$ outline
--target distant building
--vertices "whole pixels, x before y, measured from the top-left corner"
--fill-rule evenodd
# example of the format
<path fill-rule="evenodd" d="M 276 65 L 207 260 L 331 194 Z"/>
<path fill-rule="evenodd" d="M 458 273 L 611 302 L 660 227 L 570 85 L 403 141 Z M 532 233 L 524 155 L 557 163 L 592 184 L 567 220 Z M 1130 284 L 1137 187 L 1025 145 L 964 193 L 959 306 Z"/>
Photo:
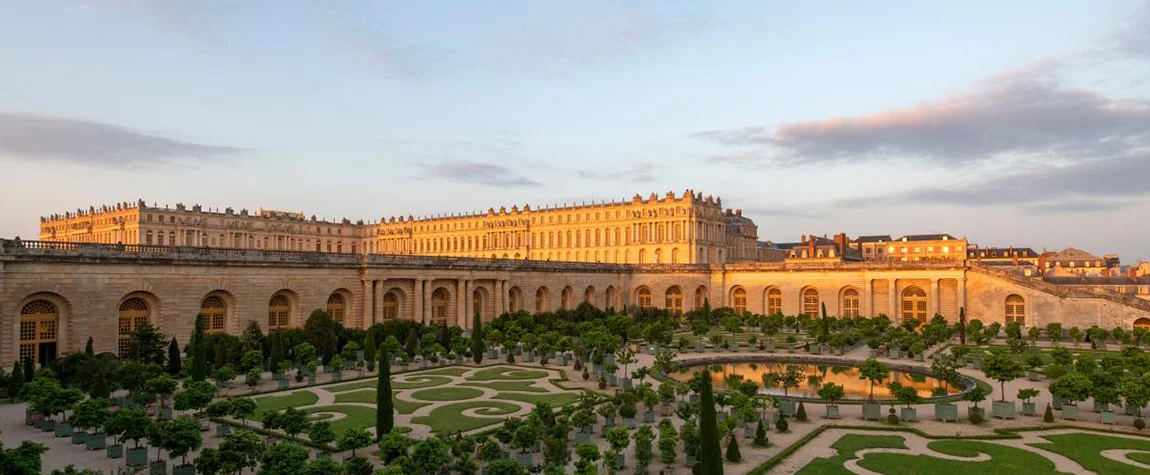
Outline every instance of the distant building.
<path fill-rule="evenodd" d="M 861 236 L 850 243 L 850 247 L 858 251 L 865 260 L 882 260 L 908 262 L 917 261 L 933 261 L 940 260 L 961 261 L 966 258 L 967 242 L 965 238 L 956 238 L 948 234 L 935 234 L 907 235 L 897 239 L 893 239 L 888 235 Z"/>
<path fill-rule="evenodd" d="M 1011 265 L 1016 266 L 1025 265 L 1038 266 L 1040 257 L 1040 254 L 1030 248 L 1026 247 L 1019 248 L 1011 247 L 1004 248 L 1000 247 L 996 247 L 980 248 L 975 246 L 968 249 L 967 255 L 967 259 L 983 264 L 990 265 Z"/>
<path fill-rule="evenodd" d="M 1106 259 L 1075 248 L 1068 248 L 1043 257 L 1040 266 L 1048 276 L 1070 276 L 1074 275 L 1085 276 L 1102 276 L 1107 274 Z"/>

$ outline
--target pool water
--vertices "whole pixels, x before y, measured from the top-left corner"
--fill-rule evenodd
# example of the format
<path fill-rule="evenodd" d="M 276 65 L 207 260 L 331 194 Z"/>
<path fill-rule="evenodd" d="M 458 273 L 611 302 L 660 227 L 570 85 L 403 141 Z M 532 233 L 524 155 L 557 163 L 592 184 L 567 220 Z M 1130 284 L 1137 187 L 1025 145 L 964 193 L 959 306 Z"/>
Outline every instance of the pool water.
<path fill-rule="evenodd" d="M 752 363 L 748 362 L 710 365 L 713 384 L 715 388 L 729 389 L 728 384 L 734 374 L 763 386 L 763 374 L 774 373 L 781 377 L 786 371 L 786 366 L 798 366 L 802 372 L 798 388 L 789 388 L 786 393 L 791 396 L 813 398 L 818 398 L 818 392 L 823 382 L 830 382 L 844 387 L 844 399 L 853 399 L 862 400 L 867 398 L 870 390 L 870 382 L 859 378 L 858 368 L 851 366 L 818 365 L 805 363 L 765 362 Z M 894 381 L 917 389 L 920 397 L 930 397 L 934 388 L 940 385 L 934 377 L 890 369 L 890 378 L 874 386 L 874 397 L 881 399 L 893 398 L 886 386 Z M 671 375 L 675 379 L 686 382 L 703 370 L 704 366 L 687 367 L 684 372 Z M 772 388 L 760 389 L 760 393 L 783 396 L 784 391 L 780 384 Z M 948 390 L 950 394 L 960 393 L 962 388 L 951 385 Z M 722 367 L 720 371 L 714 371 L 716 366 Z"/>

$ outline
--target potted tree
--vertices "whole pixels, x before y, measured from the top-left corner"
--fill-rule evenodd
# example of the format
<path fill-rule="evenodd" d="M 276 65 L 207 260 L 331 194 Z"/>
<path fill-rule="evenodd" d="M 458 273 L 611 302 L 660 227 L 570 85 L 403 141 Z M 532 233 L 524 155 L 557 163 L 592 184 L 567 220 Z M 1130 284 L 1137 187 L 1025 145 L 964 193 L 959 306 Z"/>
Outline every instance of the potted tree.
<path fill-rule="evenodd" d="M 207 406 L 206 407 L 204 412 L 211 418 L 219 419 L 228 416 L 230 411 L 230 400 L 221 400 L 217 401 L 214 401 Z M 230 425 L 225 421 L 218 421 L 216 427 L 216 435 L 219 437 L 223 437 L 230 433 Z"/>
<path fill-rule="evenodd" d="M 845 396 L 845 389 L 843 386 L 828 382 L 823 384 L 818 391 L 819 398 L 827 402 L 825 409 L 825 418 L 830 419 L 840 419 L 840 413 L 837 403 Z"/>
<path fill-rule="evenodd" d="M 604 377 L 606 380 L 608 385 L 614 387 L 618 385 L 618 379 L 616 373 L 619 368 L 616 364 L 612 362 L 604 365 Z"/>
<path fill-rule="evenodd" d="M 188 463 L 187 455 L 201 447 L 202 443 L 202 437 L 199 425 L 193 418 L 185 415 L 166 423 L 163 448 L 168 452 L 169 457 L 181 457 L 181 463 L 173 467 L 173 475 L 196 475 L 196 470 L 193 464 Z"/>
<path fill-rule="evenodd" d="M 651 423 L 655 422 L 656 416 L 655 408 L 661 403 L 661 395 L 658 393 L 648 385 L 644 385 L 640 387 L 640 393 L 643 400 L 645 409 L 643 417 L 643 421 L 646 423 Z"/>
<path fill-rule="evenodd" d="M 347 362 L 341 354 L 336 354 L 331 359 L 330 363 L 332 375 L 332 382 L 338 382 L 342 381 L 342 373 L 344 369 L 346 369 Z"/>
<path fill-rule="evenodd" d="M 120 409 L 111 414 L 104 427 L 106 434 L 112 437 L 112 444 L 107 445 L 106 450 L 106 456 L 111 459 L 117 459 L 123 457 L 123 450 L 122 441 L 126 438 L 126 434 L 129 427 L 149 422 L 147 416 L 141 411 L 136 411 L 124 409 Z M 138 416 L 143 415 L 142 419 Z"/>
<path fill-rule="evenodd" d="M 1139 376 L 1135 376 L 1131 375 L 1124 378 L 1119 387 L 1120 392 L 1125 401 L 1126 411 L 1135 417 L 1134 423 L 1136 428 L 1140 430 L 1145 427 L 1145 422 L 1141 417 L 1140 410 L 1150 402 L 1150 376 L 1143 375 Z"/>
<path fill-rule="evenodd" d="M 596 413 L 604 418 L 604 424 L 601 431 L 603 435 L 606 435 L 611 428 L 615 426 L 615 418 L 618 412 L 618 407 L 612 402 L 605 402 L 596 407 Z"/>
<path fill-rule="evenodd" d="M 620 426 L 616 426 L 609 431 L 606 436 L 612 450 L 617 456 L 614 466 L 615 470 L 623 469 L 626 465 L 623 451 L 630 443 L 630 432 L 626 427 Z"/>
<path fill-rule="evenodd" d="M 935 360 L 931 367 L 932 374 L 937 381 L 943 385 L 942 387 L 936 387 L 934 395 L 937 397 L 944 397 L 949 395 L 949 387 L 951 383 L 959 381 L 959 374 L 954 362 L 949 361 Z M 940 400 L 934 404 L 935 416 L 935 420 L 953 422 L 958 421 L 958 410 L 957 405 Z"/>
<path fill-rule="evenodd" d="M 1037 389 L 1031 388 L 1025 388 L 1019 390 L 1017 397 L 1023 401 L 1023 416 L 1036 416 L 1036 404 L 1030 401 L 1041 393 Z"/>
<path fill-rule="evenodd" d="M 701 445 L 701 441 L 696 424 L 692 423 L 682 425 L 680 429 L 680 437 L 683 442 L 685 458 L 685 465 L 692 468 L 695 464 L 699 450 Z"/>
<path fill-rule="evenodd" d="M 1078 420 L 1079 414 L 1077 403 L 1089 398 L 1094 389 L 1091 380 L 1085 376 L 1079 373 L 1069 373 L 1051 383 L 1049 390 L 1053 396 L 1058 398 L 1062 403 L 1061 411 L 1064 419 L 1074 420 Z"/>
<path fill-rule="evenodd" d="M 794 400 L 789 398 L 789 388 L 798 388 L 801 383 L 802 373 L 801 368 L 797 365 L 787 365 L 784 372 L 779 378 L 779 382 L 784 390 L 784 396 L 779 401 L 779 408 L 782 415 L 789 417 L 795 415 L 795 408 L 796 404 Z"/>
<path fill-rule="evenodd" d="M 869 349 L 869 358 L 875 358 L 878 356 L 878 352 L 881 345 L 880 340 L 873 338 L 867 341 L 867 345 Z"/>
<path fill-rule="evenodd" d="M 870 389 L 868 399 L 863 402 L 863 416 L 865 420 L 882 420 L 881 406 L 874 398 L 873 392 L 876 383 L 880 384 L 884 381 L 889 378 L 889 371 L 886 366 L 881 364 L 874 358 L 870 358 L 858 364 L 859 374 L 859 378 L 869 381 L 870 385 Z"/>
<path fill-rule="evenodd" d="M 901 386 L 895 393 L 897 400 L 906 405 L 900 411 L 900 417 L 902 421 L 909 422 L 914 422 L 918 421 L 916 408 L 911 405 L 922 403 L 922 398 L 918 393 L 917 389 L 911 386 Z"/>
<path fill-rule="evenodd" d="M 111 415 L 109 408 L 110 404 L 109 400 L 104 398 L 92 398 L 77 405 L 72 418 L 72 422 L 75 428 L 82 430 L 73 435 L 73 442 L 77 444 L 75 434 L 82 435 L 80 443 L 85 443 L 87 450 L 95 450 L 104 449 L 106 445 L 106 437 L 102 431 Z"/>
<path fill-rule="evenodd" d="M 997 418 L 1008 419 L 1014 418 L 1016 414 L 1016 406 L 1014 402 L 1006 400 L 1005 383 L 1021 377 L 1023 373 L 1022 367 L 1014 356 L 1005 351 L 993 351 L 985 359 L 981 369 L 988 378 L 1000 381 L 1001 399 L 992 403 L 992 415 Z"/>
<path fill-rule="evenodd" d="M 1043 360 L 1038 354 L 1032 354 L 1025 359 L 1025 364 L 1027 368 L 1027 379 L 1031 381 L 1039 381 L 1042 379 L 1037 367 L 1043 366 Z"/>
<path fill-rule="evenodd" d="M 159 403 L 158 415 L 160 419 L 171 419 L 173 416 L 170 399 L 178 387 L 178 381 L 166 373 L 163 373 L 149 380 L 144 385 L 144 392 L 157 395 Z"/>
<path fill-rule="evenodd" d="M 112 421 L 123 424 L 123 429 L 121 440 L 130 440 L 135 445 L 127 450 L 126 461 L 129 467 L 139 467 L 148 464 L 147 447 L 140 447 L 139 440 L 147 438 L 150 426 L 154 423 L 143 410 L 117 410 Z"/>
<path fill-rule="evenodd" d="M 909 350 L 913 355 L 914 360 L 922 363 L 925 359 L 924 350 L 925 352 L 925 344 L 921 341 L 917 341 L 911 345 Z"/>
<path fill-rule="evenodd" d="M 572 415 L 570 421 L 573 426 L 579 428 L 575 435 L 575 440 L 576 444 L 590 442 L 590 438 L 593 431 L 593 426 L 596 420 L 595 416 L 590 409 L 585 408 L 575 411 Z"/>
<path fill-rule="evenodd" d="M 520 449 L 520 452 L 516 454 L 516 461 L 524 467 L 530 467 L 534 465 L 534 454 L 528 451 L 533 448 L 538 440 L 540 435 L 539 431 L 534 424 L 526 423 L 521 425 L 515 430 L 512 440 L 513 446 Z"/>
<path fill-rule="evenodd" d="M 629 390 L 632 386 L 632 379 L 626 375 L 629 375 L 628 370 L 629 365 L 633 364 L 637 361 L 634 353 L 631 349 L 624 347 L 619 350 L 616 354 L 618 364 L 622 365 L 624 377 L 619 378 L 619 384 L 622 390 Z"/>
<path fill-rule="evenodd" d="M 976 386 L 965 393 L 963 399 L 974 404 L 970 407 L 968 407 L 968 419 L 977 424 L 985 420 L 984 411 L 978 405 L 981 401 L 985 400 L 990 391 L 980 386 Z"/>
<path fill-rule="evenodd" d="M 216 387 L 221 389 L 229 386 L 231 381 L 236 377 L 236 373 L 230 363 L 219 368 L 213 373 L 213 377 L 216 383 Z"/>

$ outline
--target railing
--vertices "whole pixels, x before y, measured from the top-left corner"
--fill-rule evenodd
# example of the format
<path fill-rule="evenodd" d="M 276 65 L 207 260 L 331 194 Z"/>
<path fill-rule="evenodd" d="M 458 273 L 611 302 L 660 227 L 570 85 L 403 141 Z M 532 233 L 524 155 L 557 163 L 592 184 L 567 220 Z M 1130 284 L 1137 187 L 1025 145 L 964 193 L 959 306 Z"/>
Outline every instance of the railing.
<path fill-rule="evenodd" d="M 1011 272 L 993 268 L 976 263 L 970 266 L 970 270 L 1005 279 L 1022 286 L 1064 298 L 1102 298 L 1113 302 L 1147 311 L 1150 311 L 1150 301 L 1144 300 L 1140 298 L 1098 287 L 1093 287 L 1085 289 L 1074 286 L 1066 286 L 1049 283 L 1037 278 L 1022 276 Z"/>

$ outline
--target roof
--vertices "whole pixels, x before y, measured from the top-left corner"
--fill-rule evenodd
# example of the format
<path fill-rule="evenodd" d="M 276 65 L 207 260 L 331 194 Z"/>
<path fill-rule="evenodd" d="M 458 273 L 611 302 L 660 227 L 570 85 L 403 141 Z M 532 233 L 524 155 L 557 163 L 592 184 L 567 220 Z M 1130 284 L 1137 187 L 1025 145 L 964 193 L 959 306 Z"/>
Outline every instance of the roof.
<path fill-rule="evenodd" d="M 860 236 L 855 239 L 854 242 L 859 243 L 882 242 L 889 242 L 893 240 L 890 235 L 870 235 L 868 236 Z"/>
<path fill-rule="evenodd" d="M 1065 261 L 1102 261 L 1102 258 L 1076 248 L 1066 248 L 1048 257 L 1048 261 L 1052 262 Z"/>
<path fill-rule="evenodd" d="M 1024 258 L 1036 258 L 1040 255 L 1032 249 L 1027 247 L 1011 247 L 1005 248 L 999 247 L 977 248 L 970 247 L 968 250 L 968 256 L 974 258 L 979 258 L 985 252 L 985 258 L 990 258 L 994 257 L 1001 258 L 1005 258 L 1014 257 L 1014 253 L 1017 253 L 1017 257 Z"/>
<path fill-rule="evenodd" d="M 1150 277 L 1145 277 L 1131 278 L 1127 276 L 1048 276 L 1043 279 L 1052 283 L 1066 285 L 1150 285 Z"/>
<path fill-rule="evenodd" d="M 932 234 L 910 235 L 906 235 L 898 239 L 900 241 L 904 240 L 909 241 L 919 241 L 950 240 L 956 239 L 956 238 L 946 233 L 942 233 L 940 234 Z"/>

